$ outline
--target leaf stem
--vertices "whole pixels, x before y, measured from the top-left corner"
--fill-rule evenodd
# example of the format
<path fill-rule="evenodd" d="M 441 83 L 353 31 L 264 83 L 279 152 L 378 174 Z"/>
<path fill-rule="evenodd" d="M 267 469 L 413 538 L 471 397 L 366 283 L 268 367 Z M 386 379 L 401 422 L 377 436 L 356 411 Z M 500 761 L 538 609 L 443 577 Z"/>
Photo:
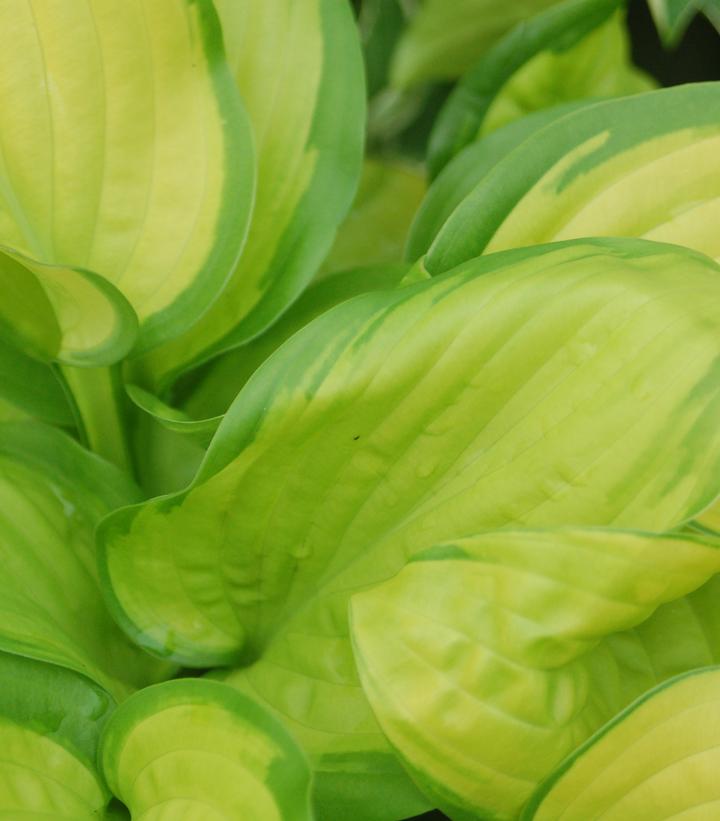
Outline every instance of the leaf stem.
<path fill-rule="evenodd" d="M 134 473 L 131 453 L 128 442 L 126 425 L 127 415 L 127 403 L 118 366 L 95 368 L 83 368 L 60 365 L 59 369 L 74 406 L 81 438 L 89 449 L 131 474 Z"/>

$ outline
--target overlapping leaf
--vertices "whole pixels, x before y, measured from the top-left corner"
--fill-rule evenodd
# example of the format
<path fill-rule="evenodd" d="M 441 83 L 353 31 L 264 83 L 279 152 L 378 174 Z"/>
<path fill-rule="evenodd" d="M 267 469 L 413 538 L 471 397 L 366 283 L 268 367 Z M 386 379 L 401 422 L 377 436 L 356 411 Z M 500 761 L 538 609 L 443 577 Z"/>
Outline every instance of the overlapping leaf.
<path fill-rule="evenodd" d="M 716 532 L 720 532 L 720 501 L 716 501 L 714 505 L 711 506 L 698 517 L 698 522 L 702 525 Z"/>
<path fill-rule="evenodd" d="M 536 132 L 558 119 L 586 105 L 592 105 L 597 101 L 577 101 L 544 109 L 528 115 L 480 138 L 463 149 L 447 164 L 433 181 L 415 216 L 408 235 L 405 255 L 408 260 L 419 260 L 427 251 L 435 238 L 456 209 L 493 170 L 497 164 Z"/>
<path fill-rule="evenodd" d="M 348 217 L 341 227 L 331 250 L 321 269 L 321 276 L 332 272 L 371 266 L 394 264 L 402 261 L 408 230 L 425 192 L 424 176 L 417 167 L 402 164 L 368 160 L 365 164 L 359 190 Z"/>
<path fill-rule="evenodd" d="M 332 272 L 312 283 L 297 301 L 269 330 L 251 342 L 220 356 L 206 367 L 200 378 L 191 373 L 192 386 L 180 409 L 173 407 L 138 386 L 128 384 L 127 392 L 134 403 L 164 428 L 207 447 L 223 416 L 236 397 L 239 391 L 261 364 L 291 336 L 325 311 L 354 296 L 372 291 L 393 288 L 403 281 L 410 268 L 406 263 L 362 267 Z M 392 256 L 399 256 L 397 236 L 387 244 Z"/>
<path fill-rule="evenodd" d="M 139 334 L 135 349 L 142 351 L 174 336 L 194 323 L 220 293 L 239 253 L 251 205 L 254 171 L 251 137 L 240 98 L 224 61 L 219 25 L 210 1 L 163 0 L 150 4 L 112 0 L 51 3 L 31 1 L 5 4 L 0 12 L 1 50 L 2 157 L 0 161 L 0 277 L 9 283 L 13 301 L 1 313 L 17 337 L 36 337 L 55 325 L 55 340 L 44 339 L 39 353 L 74 364 L 105 364 L 123 357 L 133 345 L 139 319 Z"/>
<path fill-rule="evenodd" d="M 195 419 L 208 419 L 226 412 L 243 386 L 263 362 L 287 340 L 321 314 L 340 303 L 360 294 L 397 287 L 403 279 L 409 266 L 405 264 L 393 264 L 358 268 L 334 272 L 313 283 L 298 300 L 270 330 L 252 342 L 224 355 L 211 364 L 184 404 L 184 409 Z"/>
<path fill-rule="evenodd" d="M 292 727 L 322 776 L 383 770 L 387 778 L 401 776 L 360 689 L 348 640 L 347 601 L 353 591 L 394 575 L 410 555 L 448 538 L 506 525 L 613 524 L 664 530 L 692 518 L 718 494 L 720 449 L 716 428 L 719 283 L 717 266 L 705 257 L 673 247 L 628 240 L 588 240 L 482 257 L 441 278 L 397 290 L 362 296 L 330 311 L 299 332 L 252 377 L 225 418 L 192 487 L 182 493 L 118 512 L 102 525 L 103 564 L 110 604 L 117 618 L 142 646 L 194 665 L 250 663 L 231 680 L 267 703 Z M 378 799 L 364 794 L 371 810 L 377 811 Z M 406 782 L 403 800 L 417 801 Z"/>
<path fill-rule="evenodd" d="M 677 87 L 600 103 L 574 111 L 531 136 L 494 167 L 453 212 L 431 245 L 424 264 L 430 273 L 439 273 L 484 252 L 585 236 L 631 236 L 676 243 L 702 251 L 712 257 L 720 257 L 720 234 L 714 229 L 720 209 L 720 84 L 708 83 Z"/>
<path fill-rule="evenodd" d="M 0 423 L 0 550 L 4 570 L 0 582 L 0 649 L 67 667 L 91 678 L 119 698 L 170 670 L 132 645 L 113 622 L 105 608 L 98 585 L 93 532 L 97 521 L 111 510 L 138 498 L 129 481 L 118 471 L 88 453 L 59 431 L 29 423 Z"/>
<path fill-rule="evenodd" d="M 500 0 L 456 0 L 451 4 L 444 0 L 425 0 L 413 17 L 410 24 L 398 43 L 391 67 L 390 78 L 393 85 L 403 88 L 432 80 L 451 79 L 465 73 L 488 48 L 515 25 L 552 5 L 558 0 L 515 0 L 511 4 Z"/>
<path fill-rule="evenodd" d="M 716 775 L 720 753 L 717 729 L 720 718 L 720 670 L 716 667 L 678 677 L 658 687 L 636 702 L 600 731 L 580 750 L 562 765 L 537 794 L 522 819 L 582 821 L 592 816 L 613 819 L 636 818 L 661 819 L 678 818 L 708 819 L 714 817 L 720 807 L 720 796 Z"/>
<path fill-rule="evenodd" d="M 0 340 L 0 398 L 21 413 L 47 423 L 67 427 L 74 427 L 75 421 L 72 409 L 60 381 L 49 366 L 39 362 L 14 346 Z"/>
<path fill-rule="evenodd" d="M 306 760 L 291 738 L 279 723 L 253 702 L 226 685 L 215 682 L 188 679 L 165 683 L 145 690 L 128 699 L 113 715 L 103 736 L 101 757 L 104 774 L 113 792 L 127 804 L 134 817 L 156 817 L 194 819 L 206 821 L 312 821 L 309 800 L 310 774 Z"/>
<path fill-rule="evenodd" d="M 152 355 L 143 365 L 142 378 L 158 387 L 189 366 L 252 339 L 268 327 L 304 289 L 327 254 L 337 228 L 350 205 L 360 176 L 364 130 L 364 82 L 358 33 L 347 0 L 267 0 L 259 4 L 221 0 L 217 3 L 232 71 L 250 115 L 257 148 L 258 175 L 256 199 L 247 244 L 222 298 L 191 332 Z"/>
<path fill-rule="evenodd" d="M 110 796 L 95 766 L 100 731 L 114 706 L 112 698 L 98 686 L 78 674 L 54 665 L 0 652 L 0 734 L 3 750 L 0 766 L 0 817 L 16 821 L 46 818 L 71 821 L 95 821 L 103 817 Z"/>
<path fill-rule="evenodd" d="M 338 307 L 304 329 L 254 376 L 227 416 L 191 489 L 182 495 L 117 513 L 103 528 L 107 571 L 124 610 L 131 609 L 139 639 L 150 647 L 165 648 L 166 625 L 174 625 L 175 654 L 190 661 L 232 659 L 243 644 L 258 648 L 322 574 L 387 532 L 420 532 L 427 547 L 427 527 L 446 528 L 445 516 L 426 517 L 422 511 L 447 498 L 448 511 L 485 525 L 554 520 L 556 506 L 574 521 L 605 522 L 608 518 L 662 528 L 684 521 L 717 495 L 717 479 L 706 447 L 716 445 L 707 416 L 716 391 L 712 303 L 718 296 L 717 267 L 700 255 L 652 243 L 595 240 L 530 249 L 479 259 L 439 281 L 361 297 Z M 200 605 L 189 588 L 170 586 L 164 565 L 184 565 L 184 544 L 192 551 L 195 540 L 182 529 L 191 522 L 205 531 L 205 553 L 192 559 L 190 577 L 212 590 L 212 576 L 197 575 L 205 562 L 232 586 Z M 560 466 L 549 493 L 546 470 L 541 478 L 506 460 L 515 452 L 523 466 L 535 453 L 515 450 L 524 437 Z M 632 420 L 643 428 L 628 451 L 607 451 L 603 437 L 626 432 Z M 495 478 L 491 495 L 480 494 L 476 485 L 496 464 L 508 472 L 507 486 Z M 579 493 L 572 477 L 592 453 L 603 459 L 586 463 L 595 480 Z M 704 461 L 677 461 L 680 444 L 702 448 Z M 438 413 L 451 430 L 425 436 L 425 420 Z M 672 415 L 675 432 L 656 453 L 651 443 L 669 424 Z M 630 481 L 640 494 L 594 494 Z M 573 424 L 593 431 L 579 449 Z M 442 368 L 428 366 L 428 352 L 440 358 L 450 345 Z M 602 412 L 591 403 L 605 384 Z M 267 549 L 275 557 L 258 578 Z M 225 521 L 222 529 L 206 527 L 216 517 Z M 563 376 L 560 394 L 547 391 Z M 187 606 L 189 622 L 174 623 Z M 658 508 L 653 488 L 668 507 Z M 547 395 L 544 414 L 535 406 Z M 641 410 L 653 404 L 652 420 Z M 232 551 L 224 552 L 232 528 Z M 230 518 L 219 514 L 234 505 Z M 370 491 L 373 505 L 362 504 Z"/>
<path fill-rule="evenodd" d="M 704 13 L 713 24 L 720 30 L 720 2 L 716 0 L 648 0 L 648 4 L 655 20 L 659 32 L 666 46 L 675 46 L 681 39 L 694 16 L 699 13 Z"/>
<path fill-rule="evenodd" d="M 616 96 L 649 90 L 653 85 L 649 78 L 633 67 L 629 58 L 629 44 L 618 0 L 565 0 L 517 27 L 493 47 L 462 79 L 451 95 L 434 124 L 429 150 L 428 165 L 435 175 L 458 151 L 478 137 L 533 111 L 584 98 Z"/>
<path fill-rule="evenodd" d="M 720 569 L 720 543 L 697 538 L 600 530 L 510 531 L 484 534 L 441 546 L 415 558 L 397 577 L 352 599 L 351 627 L 364 688 L 384 731 L 409 764 L 416 780 L 453 819 L 514 818 L 537 784 L 569 753 L 627 703 L 627 693 L 637 684 L 635 676 L 626 677 L 621 659 L 597 643 L 606 635 L 633 627 L 648 618 L 658 605 L 675 599 L 698 587 Z"/>

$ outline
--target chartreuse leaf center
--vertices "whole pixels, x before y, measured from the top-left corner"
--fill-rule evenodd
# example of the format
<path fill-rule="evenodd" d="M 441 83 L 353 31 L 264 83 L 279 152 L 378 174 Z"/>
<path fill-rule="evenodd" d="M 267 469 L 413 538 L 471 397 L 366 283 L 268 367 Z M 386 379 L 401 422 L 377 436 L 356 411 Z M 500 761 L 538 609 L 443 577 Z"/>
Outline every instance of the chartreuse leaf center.
<path fill-rule="evenodd" d="M 439 278 L 350 300 L 319 317 L 285 343 L 251 377 L 223 421 L 193 484 L 186 491 L 116 512 L 100 529 L 102 572 L 109 605 L 119 622 L 144 648 L 194 666 L 241 665 L 227 680 L 270 706 L 287 723 L 310 754 L 328 793 L 341 773 L 382 773 L 397 784 L 403 779 L 359 685 L 348 634 L 347 607 L 351 593 L 393 576 L 411 556 L 432 545 L 479 531 L 510 526 L 549 527 L 570 522 L 667 530 L 695 517 L 717 494 L 720 448 L 716 433 L 720 280 L 715 262 L 689 251 L 639 241 L 588 240 L 485 256 Z M 404 806 L 419 802 L 405 778 Z"/>
<path fill-rule="evenodd" d="M 66 819 L 70 821 L 89 821 L 104 818 L 110 795 L 95 766 L 99 734 L 114 706 L 112 698 L 101 688 L 75 672 L 50 664 L 0 652 L 0 734 L 3 744 L 0 754 L 0 817 L 16 821 L 45 818 Z"/>
<path fill-rule="evenodd" d="M 636 532 L 561 529 L 544 531 L 501 531 L 460 540 L 419 555 L 395 578 L 352 599 L 351 626 L 363 686 L 382 728 L 412 770 L 419 785 L 455 820 L 482 817 L 514 819 L 536 785 L 567 755 L 626 704 L 617 663 L 599 644 L 605 636 L 631 628 L 647 619 L 657 607 L 699 587 L 720 569 L 720 542 Z"/>
<path fill-rule="evenodd" d="M 154 819 L 167 818 L 266 821 L 311 821 L 309 802 L 310 773 L 306 760 L 289 735 L 275 719 L 253 702 L 226 685 L 211 681 L 177 680 L 148 688 L 131 697 L 115 712 L 104 734 L 101 753 L 103 772 L 113 792 L 127 804 L 134 819 Z"/>
<path fill-rule="evenodd" d="M 143 351 L 177 335 L 196 321 L 221 292 L 240 251 L 252 203 L 254 172 L 252 140 L 240 98 L 224 60 L 219 24 L 210 1 L 161 0 L 152 4 L 101 0 L 56 4 L 29 0 L 1 10 L 0 104 L 5 114 L 0 132 L 0 242 L 3 246 L 0 268 L 20 263 L 48 297 L 62 340 L 57 351 L 48 346 L 42 352 L 69 364 L 100 365 L 119 360 L 132 348 Z M 42 325 L 43 317 L 28 315 L 24 303 L 15 324 Z"/>
<path fill-rule="evenodd" d="M 718 690 L 720 672 L 716 666 L 676 677 L 646 694 L 621 713 L 562 764 L 534 796 L 523 819 L 578 821 L 592 816 L 613 819 L 644 817 L 656 819 L 683 818 L 713 818 L 720 806 L 716 775 L 719 751 L 717 732 L 720 709 Z"/>

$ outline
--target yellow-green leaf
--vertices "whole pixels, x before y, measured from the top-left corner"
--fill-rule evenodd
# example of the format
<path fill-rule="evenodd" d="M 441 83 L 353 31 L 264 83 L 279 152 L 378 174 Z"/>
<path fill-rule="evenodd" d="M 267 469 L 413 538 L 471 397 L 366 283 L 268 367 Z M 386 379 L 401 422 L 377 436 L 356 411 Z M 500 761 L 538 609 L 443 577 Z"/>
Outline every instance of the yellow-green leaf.
<path fill-rule="evenodd" d="M 570 112 L 534 134 L 518 146 L 481 179 L 471 193 L 457 206 L 440 230 L 426 256 L 425 265 L 431 274 L 439 273 L 485 252 L 587 236 L 630 236 L 680 244 L 720 258 L 720 233 L 716 229 L 720 206 L 720 83 L 699 83 L 598 103 Z"/>
<path fill-rule="evenodd" d="M 714 819 L 720 809 L 720 794 L 717 777 L 720 742 L 718 727 L 720 720 L 720 668 L 715 667 L 692 672 L 662 684 L 638 700 L 600 731 L 559 768 L 534 798 L 522 819 L 541 821 L 585 821 L 590 817 L 619 821 L 626 819 Z"/>
<path fill-rule="evenodd" d="M 501 531 L 453 541 L 415 557 L 395 578 L 352 598 L 351 628 L 363 686 L 384 732 L 404 758 L 419 785 L 453 818 L 463 821 L 476 818 L 513 819 L 539 782 L 567 755 L 624 705 L 621 665 L 597 644 L 606 636 L 636 626 L 648 618 L 657 607 L 699 587 L 720 569 L 720 540 L 595 529 L 562 529 L 543 531 Z"/>
<path fill-rule="evenodd" d="M 257 193 L 248 240 L 223 297 L 189 333 L 154 353 L 141 367 L 139 378 L 156 387 L 167 384 L 177 373 L 222 351 L 235 347 L 260 334 L 296 299 L 318 269 L 353 198 L 361 170 L 365 110 L 362 58 L 356 24 L 347 0 L 265 0 L 256 3 L 221 0 L 217 3 L 232 71 L 251 118 L 258 159 Z"/>
<path fill-rule="evenodd" d="M 720 308 L 720 269 L 713 261 L 685 249 L 634 240 L 586 240 L 483 256 L 441 277 L 397 289 L 360 296 L 324 313 L 285 343 L 248 381 L 224 419 L 191 486 L 183 492 L 119 511 L 100 526 L 102 565 L 109 605 L 119 622 L 143 647 L 195 666 L 242 664 L 231 680 L 270 706 L 297 734 L 319 773 L 390 771 L 392 756 L 359 686 L 348 639 L 347 606 L 351 593 L 395 574 L 411 554 L 447 539 L 506 525 L 548 526 L 568 523 L 670 529 L 694 517 L 718 495 L 720 440 L 717 427 Z M 358 801 L 379 799 L 358 791 Z"/>
<path fill-rule="evenodd" d="M 391 66 L 390 81 L 395 87 L 404 88 L 430 81 L 454 79 L 468 70 L 487 49 L 515 25 L 557 2 L 557 0 L 456 0 L 424 0 L 397 45 Z"/>
<path fill-rule="evenodd" d="M 522 22 L 504 37 L 465 74 L 442 108 L 433 126 L 428 153 L 428 166 L 435 176 L 455 154 L 478 137 L 532 112 L 574 100 L 617 96 L 649 90 L 654 85 L 650 78 L 635 68 L 630 61 L 628 36 L 620 0 L 564 0 L 529 20 Z"/>
<path fill-rule="evenodd" d="M 0 555 L 4 571 L 0 577 L 0 650 L 50 662 L 76 671 L 100 684 L 117 699 L 173 670 L 169 665 L 161 664 L 131 644 L 113 622 L 100 595 L 93 530 L 100 519 L 113 509 L 137 499 L 138 494 L 129 479 L 112 466 L 90 454 L 58 430 L 31 423 L 7 422 L 0 424 Z"/>
<path fill-rule="evenodd" d="M 306 760 L 290 736 L 278 722 L 257 704 L 226 685 L 205 680 L 186 679 L 168 682 L 146 689 L 129 698 L 113 715 L 102 738 L 101 759 L 104 774 L 113 792 L 125 802 L 134 817 L 221 821 L 312 821 L 309 799 L 310 775 Z"/>
<path fill-rule="evenodd" d="M 95 765 L 100 732 L 115 704 L 112 698 L 97 685 L 77 673 L 54 665 L 0 652 L 0 739 L 3 743 L 0 761 L 0 817 L 9 821 L 33 821 L 38 818 L 56 821 L 97 821 L 104 818 L 110 795 Z"/>
<path fill-rule="evenodd" d="M 80 0 L 76 2 L 25 0 L 0 7 L 0 106 L 4 113 L 0 133 L 0 239 L 8 255 L 34 275 L 53 308 L 62 337 L 57 357 L 72 364 L 103 364 L 123 357 L 134 343 L 136 315 L 140 326 L 135 351 L 142 351 L 175 336 L 195 322 L 221 292 L 240 250 L 251 206 L 254 170 L 252 142 L 242 103 L 224 60 L 220 28 L 210 0 L 156 0 L 152 3 L 118 0 Z"/>

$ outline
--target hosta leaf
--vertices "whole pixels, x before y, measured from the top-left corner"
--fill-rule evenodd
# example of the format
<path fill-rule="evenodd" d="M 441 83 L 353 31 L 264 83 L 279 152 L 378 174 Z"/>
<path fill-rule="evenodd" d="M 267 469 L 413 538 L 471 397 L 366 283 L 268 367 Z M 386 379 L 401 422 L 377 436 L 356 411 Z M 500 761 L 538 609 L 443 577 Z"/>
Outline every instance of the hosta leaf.
<path fill-rule="evenodd" d="M 619 700 L 615 693 L 593 690 L 594 647 L 603 636 L 641 623 L 657 606 L 695 589 L 720 569 L 720 545 L 686 537 L 597 530 L 523 531 L 494 532 L 443 545 L 415 558 L 397 577 L 351 600 L 351 627 L 363 686 L 383 730 L 408 763 L 416 780 L 453 819 L 513 818 L 539 781 L 606 719 Z"/>
<path fill-rule="evenodd" d="M 225 354 L 212 363 L 183 406 L 194 419 L 206 419 L 226 412 L 242 387 L 264 361 L 288 339 L 315 318 L 336 305 L 362 293 L 397 287 L 406 274 L 408 267 L 405 263 L 357 268 L 332 273 L 313 283 L 290 309 L 270 329 L 255 340 L 236 350 Z"/>
<path fill-rule="evenodd" d="M 594 235 L 633 236 L 685 245 L 720 258 L 720 234 L 714 229 L 720 209 L 720 84 L 708 83 L 677 87 L 600 103 L 572 112 L 530 137 L 489 172 L 448 218 L 424 260 L 429 273 L 439 273 L 479 254 L 536 243 Z"/>
<path fill-rule="evenodd" d="M 47 295 L 33 273 L 9 254 L 5 253 L 0 248 L 0 285 L 4 297 L 0 304 L 0 338 L 3 342 L 23 350 L 34 358 L 49 360 L 56 357 L 62 344 L 62 334 L 51 304 Z"/>
<path fill-rule="evenodd" d="M 417 261 L 425 254 L 435 238 L 453 212 L 483 179 L 492 172 L 495 166 L 519 145 L 539 130 L 572 111 L 596 101 L 576 101 L 541 110 L 513 122 L 481 138 L 467 146 L 450 161 L 432 183 L 415 216 L 409 232 L 405 255 L 408 261 Z"/>
<path fill-rule="evenodd" d="M 14 346 L 7 344 L 0 338 L 0 398 L 26 414 L 53 425 L 72 427 L 75 423 L 73 412 L 59 379 L 48 365 L 38 362 Z"/>
<path fill-rule="evenodd" d="M 704 13 L 719 30 L 720 28 L 720 0 L 647 0 L 659 32 L 666 46 L 675 46 L 679 42 L 696 13 Z"/>
<path fill-rule="evenodd" d="M 450 79 L 464 74 L 490 46 L 518 23 L 551 6 L 556 0 L 514 0 L 510 3 L 499 0 L 455 0 L 451 4 L 445 0 L 424 0 L 399 42 L 394 55 L 390 75 L 391 83 L 400 89 L 432 80 Z"/>
<path fill-rule="evenodd" d="M 114 508 L 137 499 L 137 493 L 120 472 L 85 451 L 59 431 L 28 423 L 0 423 L 0 551 L 4 571 L 0 579 L 0 650 L 51 662 L 85 674 L 119 698 L 135 687 L 150 682 L 168 669 L 130 644 L 106 612 L 98 586 L 93 531 L 98 520 Z"/>
<path fill-rule="evenodd" d="M 482 123 L 481 132 L 487 133 L 534 111 L 566 101 L 605 97 L 621 96 L 648 91 L 658 87 L 658 83 L 648 74 L 633 65 L 630 58 L 630 40 L 622 13 L 616 13 L 613 17 L 566 50 L 547 49 L 536 54 L 501 86 Z"/>
<path fill-rule="evenodd" d="M 364 0 L 360 7 L 358 24 L 361 32 L 365 63 L 368 97 L 371 97 L 387 84 L 393 50 L 404 28 L 406 17 L 400 0 Z"/>
<path fill-rule="evenodd" d="M 237 676 L 297 729 L 318 767 L 351 769 L 355 752 L 364 764 L 389 752 L 359 688 L 347 636 L 346 606 L 352 591 L 394 575 L 410 555 L 443 540 L 505 525 L 611 524 L 664 530 L 692 518 L 717 495 L 720 455 L 716 421 L 720 281 L 715 263 L 683 249 L 629 240 L 588 240 L 482 257 L 440 278 L 396 290 L 361 296 L 330 311 L 299 332 L 251 378 L 224 419 L 192 486 L 183 493 L 117 512 L 101 525 L 100 539 L 109 606 L 139 644 L 193 665 L 257 662 Z"/>
<path fill-rule="evenodd" d="M 697 521 L 704 526 L 716 532 L 720 532 L 720 500 L 718 500 L 698 517 L 697 516 Z"/>
<path fill-rule="evenodd" d="M 475 260 L 443 279 L 356 298 L 323 315 L 300 332 L 250 380 L 225 419 L 190 490 L 178 496 L 119 511 L 102 528 L 104 563 L 115 594 L 140 642 L 162 652 L 171 630 L 176 658 L 200 664 L 229 662 L 246 642 L 258 648 L 326 572 L 393 531 L 395 541 L 418 548 L 435 543 L 430 531 L 460 528 L 461 519 L 487 527 L 509 523 L 616 522 L 662 529 L 687 521 L 717 495 L 716 448 L 720 449 L 708 414 L 717 398 L 714 302 L 720 298 L 717 266 L 702 256 L 661 244 L 616 240 L 596 240 L 527 249 Z M 198 558 L 189 527 L 204 531 L 205 553 Z M 186 567 L 183 587 L 170 583 L 168 568 Z M 227 573 L 232 586 L 208 595 Z M 263 568 L 262 555 L 270 549 L 274 561 Z M 316 521 L 318 503 L 324 511 L 322 527 Z"/>
<path fill-rule="evenodd" d="M 665 680 L 692 669 L 720 663 L 720 576 L 715 576 L 695 592 L 659 607 L 651 617 L 634 628 L 607 636 L 586 659 L 592 674 L 592 686 L 598 704 L 606 703 L 606 718 L 643 693 Z M 717 537 L 712 537 L 713 544 L 717 544 Z"/>
<path fill-rule="evenodd" d="M 151 393 L 136 385 L 127 385 L 126 389 L 129 397 L 138 408 L 149 415 L 164 428 L 175 433 L 190 437 L 201 446 L 206 447 L 212 438 L 221 420 L 222 416 L 212 416 L 201 419 L 194 419 L 183 411 L 169 405 Z"/>
<path fill-rule="evenodd" d="M 251 204 L 254 174 L 251 139 L 241 102 L 223 59 L 221 34 L 210 0 L 160 0 L 151 4 L 103 0 L 68 3 L 31 1 L 4 5 L 0 13 L 2 44 L 0 59 L 3 157 L 0 163 L 0 238 L 6 248 L 1 267 L 24 267 L 12 277 L 34 276 L 52 307 L 63 338 L 56 356 L 70 363 L 103 364 L 122 357 L 134 342 L 136 313 L 141 323 L 136 350 L 144 350 L 172 337 L 196 321 L 221 291 L 239 252 Z"/>
<path fill-rule="evenodd" d="M 181 408 L 175 408 L 139 386 L 129 385 L 127 391 L 133 402 L 166 429 L 190 438 L 206 448 L 222 418 L 242 387 L 262 363 L 291 336 L 326 310 L 358 294 L 395 287 L 404 280 L 409 268 L 407 264 L 396 263 L 358 268 L 331 273 L 310 285 L 293 306 L 267 331 L 251 342 L 235 350 L 227 352 L 208 365 L 200 377 L 194 373 L 189 376 L 193 384 L 188 397 L 182 401 Z M 194 474 L 194 470 L 188 477 L 188 483 Z"/>
<path fill-rule="evenodd" d="M 164 683 L 141 691 L 130 698 L 115 712 L 103 735 L 101 759 L 103 771 L 112 791 L 128 805 L 134 818 L 177 818 L 210 821 L 246 819 L 250 821 L 311 821 L 309 802 L 310 775 L 306 760 L 289 735 L 275 719 L 253 702 L 226 685 L 210 681 L 186 679 Z"/>
<path fill-rule="evenodd" d="M 153 415 L 143 413 L 136 418 L 132 427 L 132 448 L 133 460 L 139 483 L 147 497 L 175 492 L 185 488 L 190 484 L 205 455 L 205 448 L 194 437 L 175 432 L 159 422 Z"/>
<path fill-rule="evenodd" d="M 249 237 L 244 252 L 221 299 L 190 333 L 154 354 L 144 365 L 146 378 L 163 385 L 186 367 L 250 340 L 268 327 L 304 289 L 328 252 L 336 230 L 351 203 L 360 176 L 365 117 L 363 71 L 358 32 L 347 0 L 265 0 L 261 3 L 220 0 L 216 4 L 221 18 L 230 65 L 251 117 L 258 155 L 258 186 Z"/>
<path fill-rule="evenodd" d="M 561 766 L 534 798 L 523 818 L 550 821 L 561 818 L 567 821 L 582 821 L 590 817 L 613 819 L 662 819 L 669 818 L 712 819 L 720 807 L 720 793 L 716 776 L 720 742 L 717 731 L 720 714 L 720 669 L 715 668 L 694 671 L 666 682 L 639 699 L 601 730 Z"/>
<path fill-rule="evenodd" d="M 54 665 L 0 652 L 0 741 L 3 745 L 0 763 L 0 818 L 17 821 L 45 818 L 72 821 L 94 821 L 105 817 L 104 811 L 110 796 L 95 768 L 99 734 L 115 703 L 104 690 L 78 674 Z"/>
<path fill-rule="evenodd" d="M 35 293 L 31 304 L 23 297 L 17 302 L 8 302 L 6 310 L 13 315 L 13 326 L 11 334 L 20 345 L 41 359 L 57 359 L 65 364 L 82 366 L 110 364 L 129 352 L 135 341 L 137 330 L 137 317 L 129 303 L 113 285 L 95 273 L 80 268 L 47 263 L 6 248 L 0 252 L 0 265 L 4 270 L 4 277 L 14 280 L 10 290 L 11 299 L 32 281 Z M 41 335 L 53 336 L 53 344 L 46 347 L 36 346 L 36 340 Z M 28 340 L 26 327 L 35 326 L 31 332 L 34 338 Z M 47 334 L 44 326 L 47 321 L 49 330 Z M 39 291 L 44 299 L 39 299 Z"/>
<path fill-rule="evenodd" d="M 526 22 L 522 22 L 499 42 L 463 77 L 443 108 L 433 128 L 429 151 L 429 166 L 434 176 L 460 150 L 478 137 L 533 111 L 581 98 L 614 96 L 648 90 L 653 84 L 630 64 L 628 40 L 618 0 L 565 0 Z"/>
<path fill-rule="evenodd" d="M 365 164 L 359 190 L 350 213 L 340 229 L 332 249 L 321 270 L 321 274 L 361 267 L 394 264 L 401 261 L 409 227 L 425 193 L 424 175 L 412 166 L 369 160 Z"/>

